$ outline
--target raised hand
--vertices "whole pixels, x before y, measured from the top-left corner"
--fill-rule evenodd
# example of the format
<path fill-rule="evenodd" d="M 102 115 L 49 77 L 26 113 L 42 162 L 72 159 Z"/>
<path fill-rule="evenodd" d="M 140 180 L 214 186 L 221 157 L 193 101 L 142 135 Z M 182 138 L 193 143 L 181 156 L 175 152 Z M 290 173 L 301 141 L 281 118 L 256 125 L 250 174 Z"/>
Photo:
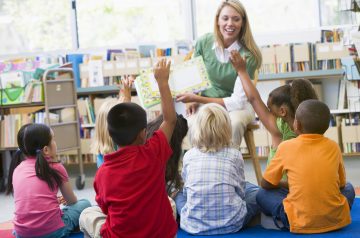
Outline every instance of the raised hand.
<path fill-rule="evenodd" d="M 242 73 L 246 71 L 246 58 L 242 58 L 239 52 L 235 50 L 232 50 L 230 56 L 230 60 L 233 66 L 237 73 Z"/>
<path fill-rule="evenodd" d="M 122 86 L 119 92 L 119 97 L 120 101 L 125 102 L 130 102 L 131 100 L 131 93 L 132 85 L 135 79 L 134 76 L 130 75 L 126 76 L 124 76 L 122 80 Z"/>
<path fill-rule="evenodd" d="M 158 84 L 158 85 L 166 83 L 167 85 L 168 81 L 170 72 L 170 69 L 171 61 L 167 61 L 166 59 L 161 59 L 159 62 L 158 61 L 154 67 L 154 76 Z"/>

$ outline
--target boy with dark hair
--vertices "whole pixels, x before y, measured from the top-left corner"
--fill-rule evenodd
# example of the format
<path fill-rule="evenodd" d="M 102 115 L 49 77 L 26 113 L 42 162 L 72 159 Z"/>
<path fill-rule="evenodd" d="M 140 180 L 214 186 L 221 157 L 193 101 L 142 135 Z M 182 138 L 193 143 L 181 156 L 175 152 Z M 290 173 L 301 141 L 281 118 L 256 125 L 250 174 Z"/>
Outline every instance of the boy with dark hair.
<path fill-rule="evenodd" d="M 274 158 L 270 163 L 264 174 L 261 184 L 263 189 L 260 189 L 257 195 L 257 202 L 264 214 L 273 217 L 276 226 L 294 233 L 321 233 L 339 229 L 351 223 L 350 211 L 355 195 L 354 188 L 350 183 L 346 183 L 345 171 L 341 152 L 338 145 L 333 141 L 323 136 L 323 134 L 328 128 L 330 120 L 330 112 L 327 105 L 317 100 L 306 100 L 300 104 L 296 112 L 294 123 L 294 131 L 300 135 L 296 138 L 282 142 L 279 146 Z M 285 171 L 287 173 L 289 189 L 279 188 L 279 183 Z M 284 227 L 279 227 L 279 219 L 282 223 Z"/>
<path fill-rule="evenodd" d="M 104 156 L 105 162 L 96 173 L 94 184 L 96 195 L 96 201 L 101 209 L 89 208 L 80 219 L 81 227 L 86 236 L 96 237 L 100 235 L 105 238 L 110 237 L 157 237 L 172 238 L 176 236 L 177 226 L 165 188 L 165 170 L 166 164 L 172 153 L 169 143 L 176 123 L 176 115 L 168 82 L 171 63 L 161 59 L 154 68 L 154 75 L 158 85 L 161 97 L 161 104 L 163 115 L 163 122 L 158 130 L 154 132 L 152 137 L 146 140 L 146 112 L 139 106 L 133 103 L 121 103 L 115 106 L 110 110 L 107 118 L 109 134 L 119 148 L 116 152 Z"/>

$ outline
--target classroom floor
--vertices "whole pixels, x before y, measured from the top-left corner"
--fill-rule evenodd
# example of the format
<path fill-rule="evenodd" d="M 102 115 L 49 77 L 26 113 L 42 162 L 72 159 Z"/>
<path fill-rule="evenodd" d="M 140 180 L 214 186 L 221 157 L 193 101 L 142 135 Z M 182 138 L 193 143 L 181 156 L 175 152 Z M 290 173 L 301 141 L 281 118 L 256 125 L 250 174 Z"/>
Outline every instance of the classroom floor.
<path fill-rule="evenodd" d="M 85 166 L 86 178 L 85 188 L 81 190 L 74 189 L 75 192 L 78 198 L 85 198 L 89 200 L 92 204 L 95 204 L 95 193 L 93 189 L 93 177 L 96 170 L 96 166 L 90 165 Z M 358 188 L 357 195 L 360 196 L 360 158 L 351 157 L 349 158 L 345 158 L 345 164 L 347 176 L 347 180 L 351 182 L 354 186 Z M 0 193 L 0 202 L 1 206 L 0 217 L 0 223 L 6 221 L 13 219 L 14 205 L 12 196 L 7 196 L 6 197 L 4 193 Z M 256 179 L 251 160 L 245 160 L 245 176 L 248 181 L 256 184 Z M 73 187 L 75 187 L 75 178 L 79 175 L 79 171 L 78 166 L 67 167 L 68 172 L 71 177 Z M 263 171 L 266 165 L 266 160 L 261 160 L 261 164 Z"/>

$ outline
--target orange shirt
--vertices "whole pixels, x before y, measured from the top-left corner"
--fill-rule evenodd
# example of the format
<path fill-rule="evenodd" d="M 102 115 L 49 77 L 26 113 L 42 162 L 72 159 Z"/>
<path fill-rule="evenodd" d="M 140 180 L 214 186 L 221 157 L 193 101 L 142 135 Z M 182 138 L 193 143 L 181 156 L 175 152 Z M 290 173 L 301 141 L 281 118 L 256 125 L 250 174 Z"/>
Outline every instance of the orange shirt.
<path fill-rule="evenodd" d="M 351 223 L 350 209 L 346 198 L 340 192 L 340 187 L 345 186 L 346 181 L 344 165 L 341 152 L 338 145 L 333 141 L 319 134 L 304 134 L 292 139 L 281 143 L 278 148 L 274 158 L 270 163 L 263 176 L 265 180 L 276 186 L 281 180 L 283 173 L 287 173 L 289 186 L 289 193 L 283 202 L 284 208 L 289 220 L 290 227 L 290 231 L 296 233 L 320 233 L 338 229 L 343 227 Z"/>

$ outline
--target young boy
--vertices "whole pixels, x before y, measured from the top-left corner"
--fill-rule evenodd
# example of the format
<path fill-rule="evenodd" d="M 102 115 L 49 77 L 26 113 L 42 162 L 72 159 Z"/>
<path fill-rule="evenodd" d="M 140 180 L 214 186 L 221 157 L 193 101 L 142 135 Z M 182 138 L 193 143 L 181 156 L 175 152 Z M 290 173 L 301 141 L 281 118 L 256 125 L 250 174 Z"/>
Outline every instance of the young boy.
<path fill-rule="evenodd" d="M 341 152 L 338 145 L 333 141 L 323 136 L 328 127 L 330 120 L 330 112 L 327 105 L 317 100 L 306 100 L 300 104 L 296 112 L 294 123 L 294 131 L 300 135 L 296 138 L 282 142 L 279 146 L 274 158 L 270 163 L 264 174 L 261 184 L 262 188 L 257 195 L 257 201 L 263 213 L 274 218 L 275 225 L 282 229 L 289 230 L 294 233 L 321 233 L 339 229 L 351 223 L 350 210 L 355 196 L 354 189 L 350 183 L 346 183 L 345 171 Z M 287 172 L 289 191 L 278 186 L 284 172 Z M 283 227 L 279 227 L 277 220 L 279 220 L 283 223 Z"/>
<path fill-rule="evenodd" d="M 110 110 L 107 118 L 109 134 L 119 148 L 116 152 L 105 155 L 103 164 L 96 173 L 94 184 L 96 195 L 96 201 L 101 209 L 101 211 L 94 206 L 91 211 L 87 210 L 80 219 L 81 227 L 85 234 L 91 237 L 98 237 L 100 232 L 101 237 L 157 237 L 172 238 L 176 236 L 177 230 L 177 224 L 174 219 L 171 206 L 165 188 L 165 171 L 166 163 L 172 153 L 169 143 L 176 123 L 176 115 L 168 83 L 170 68 L 170 63 L 162 59 L 154 68 L 154 75 L 157 81 L 160 92 L 163 115 L 163 122 L 160 127 L 151 138 L 145 141 L 147 124 L 146 113 L 141 107 L 133 103 L 121 103 L 115 106 Z"/>

